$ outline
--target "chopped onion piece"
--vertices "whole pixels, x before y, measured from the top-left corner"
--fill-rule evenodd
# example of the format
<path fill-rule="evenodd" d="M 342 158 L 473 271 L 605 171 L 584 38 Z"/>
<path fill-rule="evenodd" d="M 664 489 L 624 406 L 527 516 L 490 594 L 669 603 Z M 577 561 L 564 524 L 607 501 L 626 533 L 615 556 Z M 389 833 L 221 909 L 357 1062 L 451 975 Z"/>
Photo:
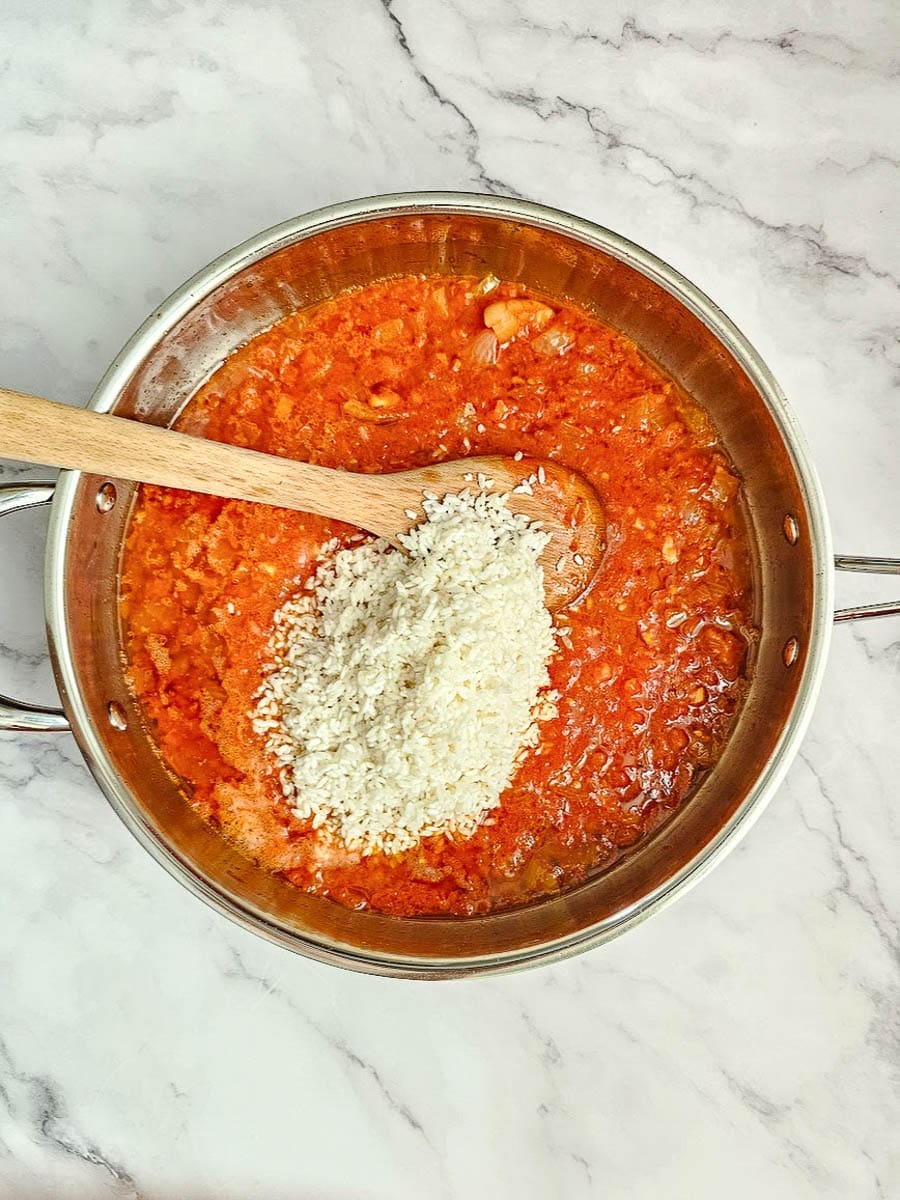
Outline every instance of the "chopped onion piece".
<path fill-rule="evenodd" d="M 499 344 L 495 333 L 489 328 L 479 333 L 472 342 L 470 348 L 470 355 L 475 361 L 485 364 L 492 364 L 497 361 Z"/>
<path fill-rule="evenodd" d="M 487 273 L 478 283 L 474 289 L 475 296 L 485 296 L 497 288 L 500 283 L 500 279 L 492 273 Z"/>
<path fill-rule="evenodd" d="M 531 342 L 536 352 L 545 356 L 560 356 L 568 352 L 574 344 L 574 338 L 567 330 L 554 327 L 543 332 Z"/>

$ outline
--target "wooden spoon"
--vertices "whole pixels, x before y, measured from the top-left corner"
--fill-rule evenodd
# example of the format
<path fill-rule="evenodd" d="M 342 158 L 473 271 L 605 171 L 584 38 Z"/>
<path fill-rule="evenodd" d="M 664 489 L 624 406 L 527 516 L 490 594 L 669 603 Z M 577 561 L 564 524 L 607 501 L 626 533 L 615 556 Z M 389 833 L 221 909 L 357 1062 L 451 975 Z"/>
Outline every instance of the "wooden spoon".
<path fill-rule="evenodd" d="M 356 525 L 391 542 L 421 521 L 423 492 L 440 496 L 465 490 L 509 493 L 508 508 L 541 522 L 551 538 L 541 557 L 548 608 L 557 610 L 581 597 L 594 579 L 606 539 L 603 509 L 593 487 L 579 474 L 551 461 L 492 456 L 449 461 L 399 473 L 370 475 L 339 471 L 188 435 L 159 426 L 69 406 L 0 388 L 0 455 L 31 462 L 308 512 Z M 513 490 L 531 478 L 531 493 Z"/>

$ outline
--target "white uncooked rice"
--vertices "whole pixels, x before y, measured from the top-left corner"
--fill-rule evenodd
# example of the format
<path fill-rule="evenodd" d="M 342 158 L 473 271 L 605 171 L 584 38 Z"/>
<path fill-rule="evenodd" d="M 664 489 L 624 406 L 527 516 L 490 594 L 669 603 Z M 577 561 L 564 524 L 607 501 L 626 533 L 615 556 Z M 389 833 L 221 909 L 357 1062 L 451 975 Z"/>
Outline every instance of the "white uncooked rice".
<path fill-rule="evenodd" d="M 540 554 L 549 536 L 506 507 L 506 496 L 462 493 L 422 502 L 426 520 L 400 539 L 409 555 L 399 553 L 378 539 L 326 556 L 309 587 L 283 606 L 277 615 L 270 645 L 272 665 L 258 696 L 253 722 L 278 767 L 282 790 L 297 816 L 357 853 L 399 852 L 436 833 L 470 836 L 499 801 L 525 751 L 538 741 L 537 722 L 554 714 L 557 695 L 549 690 L 547 664 L 556 646 L 551 618 L 545 606 Z"/>

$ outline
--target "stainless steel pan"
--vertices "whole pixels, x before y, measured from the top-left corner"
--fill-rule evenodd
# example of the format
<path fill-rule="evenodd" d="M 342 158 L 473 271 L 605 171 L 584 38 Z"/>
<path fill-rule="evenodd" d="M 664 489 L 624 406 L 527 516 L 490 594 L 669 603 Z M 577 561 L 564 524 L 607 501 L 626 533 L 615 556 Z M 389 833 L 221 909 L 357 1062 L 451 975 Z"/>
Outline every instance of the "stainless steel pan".
<path fill-rule="evenodd" d="M 91 408 L 168 425 L 205 378 L 237 347 L 284 315 L 355 285 L 408 272 L 493 273 L 584 306 L 634 340 L 708 410 L 745 483 L 761 635 L 750 687 L 721 760 L 679 811 L 659 830 L 606 871 L 566 894 L 514 911 L 467 919 L 402 919 L 354 911 L 306 895 L 243 858 L 193 813 L 163 768 L 125 683 L 117 603 L 118 562 L 135 485 L 66 471 L 55 484 L 12 485 L 0 491 L 0 513 L 53 501 L 46 557 L 45 598 L 49 644 L 64 709 L 48 710 L 0 698 L 0 728 L 23 730 L 72 730 L 101 789 L 143 846 L 194 893 L 242 925 L 292 950 L 338 965 L 388 975 L 432 978 L 504 971 L 560 958 L 606 941 L 650 916 L 706 873 L 751 825 L 776 790 L 804 734 L 824 669 L 833 620 L 900 612 L 900 602 L 833 613 L 834 561 L 823 498 L 799 428 L 771 372 L 742 335 L 708 298 L 661 260 L 613 233 L 560 212 L 494 196 L 427 193 L 374 198 L 324 209 L 271 229 L 225 255 L 195 276 L 149 317 L 111 366 L 91 401 Z M 898 561 L 839 558 L 839 569 L 900 572 Z"/>

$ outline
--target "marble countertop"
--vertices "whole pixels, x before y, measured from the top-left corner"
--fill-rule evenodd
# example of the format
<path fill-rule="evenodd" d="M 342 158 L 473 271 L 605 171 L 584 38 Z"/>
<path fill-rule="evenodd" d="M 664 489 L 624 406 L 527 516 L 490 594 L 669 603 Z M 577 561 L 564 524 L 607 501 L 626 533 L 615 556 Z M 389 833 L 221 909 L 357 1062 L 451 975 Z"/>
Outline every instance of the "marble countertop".
<path fill-rule="evenodd" d="M 900 976 L 898 972 L 900 619 L 837 628 L 823 694 L 802 751 L 770 808 L 733 855 L 687 897 L 620 941 L 570 962 L 513 977 L 445 984 L 405 984 L 344 973 L 294 957 L 243 932 L 193 899 L 148 858 L 104 802 L 69 736 L 0 735 L 0 1195 L 15 1197 L 290 1200 L 402 1200 L 406 1197 L 707 1197 L 859 1200 L 900 1195 Z M 900 555 L 898 352 L 898 9 L 891 0 L 753 5 L 731 0 L 684 5 L 478 0 L 232 1 L 8 0 L 0 17 L 0 358 L 3 384 L 81 404 L 131 331 L 163 296 L 223 249 L 280 220 L 329 202 L 384 191 L 444 187 L 522 195 L 593 218 L 658 252 L 715 297 L 769 361 L 803 421 L 828 497 L 839 551 Z M 0 691 L 48 700 L 53 694 L 40 613 L 45 516 L 31 512 L 0 526 Z M 839 599 L 887 598 L 897 584 L 841 579 Z M 7 463 L 3 480 L 48 474 Z"/>

